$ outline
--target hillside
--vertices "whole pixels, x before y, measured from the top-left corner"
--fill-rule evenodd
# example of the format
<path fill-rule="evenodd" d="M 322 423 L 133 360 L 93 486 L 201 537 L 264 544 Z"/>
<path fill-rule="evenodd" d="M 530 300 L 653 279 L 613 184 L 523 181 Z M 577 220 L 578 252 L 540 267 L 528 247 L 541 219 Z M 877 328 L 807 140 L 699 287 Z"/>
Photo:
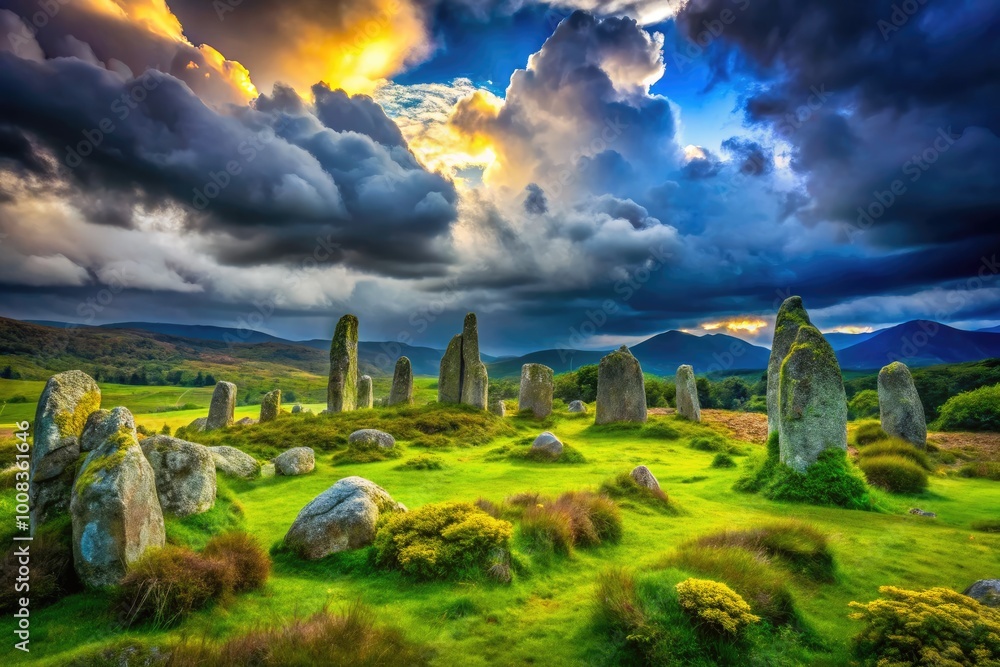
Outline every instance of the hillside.
<path fill-rule="evenodd" d="M 977 332 L 961 330 L 931 321 L 919 320 L 905 323 L 879 332 L 870 339 L 840 351 L 836 354 L 843 369 L 878 369 L 892 361 L 899 360 L 912 367 L 949 363 L 957 363 L 981 360 L 1000 356 L 1000 334 L 987 332 Z"/>

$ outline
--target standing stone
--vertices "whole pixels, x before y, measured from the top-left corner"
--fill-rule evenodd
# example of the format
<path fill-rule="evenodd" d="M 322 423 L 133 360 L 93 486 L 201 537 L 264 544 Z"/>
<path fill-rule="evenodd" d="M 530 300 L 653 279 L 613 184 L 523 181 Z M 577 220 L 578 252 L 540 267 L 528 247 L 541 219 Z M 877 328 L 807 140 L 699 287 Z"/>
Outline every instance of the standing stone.
<path fill-rule="evenodd" d="M 205 512 L 214 507 L 216 496 L 216 468 L 212 452 L 205 446 L 166 435 L 155 435 L 144 439 L 141 443 L 141 448 L 154 473 L 157 493 L 162 511 L 182 517 Z"/>
<path fill-rule="evenodd" d="M 490 409 L 491 413 L 500 417 L 505 417 L 506 413 L 506 409 L 504 401 L 500 399 L 498 399 L 491 404 Z"/>
<path fill-rule="evenodd" d="M 779 418 L 778 389 L 781 364 L 787 355 L 794 342 L 800 327 L 812 325 L 802 303 L 801 297 L 791 296 L 784 301 L 778 311 L 767 372 L 767 393 L 766 398 L 768 421 L 768 435 L 777 431 Z"/>
<path fill-rule="evenodd" d="M 368 409 L 372 408 L 374 404 L 373 389 L 373 383 L 372 378 L 368 375 L 363 375 L 358 379 L 357 396 L 357 409 Z"/>
<path fill-rule="evenodd" d="M 462 335 L 458 334 L 450 341 L 440 363 L 438 390 L 438 403 L 460 403 L 462 396 L 461 390 L 462 380 Z"/>
<path fill-rule="evenodd" d="M 259 418 L 259 424 L 277 419 L 281 410 L 281 389 L 275 389 L 263 396 Z"/>
<path fill-rule="evenodd" d="M 75 465 L 81 453 L 81 439 L 90 415 L 100 409 L 101 393 L 95 381 L 82 371 L 74 370 L 56 374 L 49 379 L 38 401 L 35 417 L 33 443 L 31 450 L 29 488 L 30 507 L 29 520 L 32 536 L 39 526 L 69 508 Z"/>
<path fill-rule="evenodd" d="M 357 405 L 358 364 L 357 359 L 358 337 L 358 320 L 356 316 L 347 313 L 337 323 L 331 345 L 327 408 L 328 412 L 339 412 L 355 410 Z"/>
<path fill-rule="evenodd" d="M 137 442 L 135 429 L 129 425 L 131 414 L 123 408 L 116 408 L 106 419 L 101 428 L 112 435 L 96 449 L 88 454 L 73 485 L 71 505 L 74 563 L 77 574 L 86 586 L 101 587 L 119 584 L 129 566 L 140 558 L 149 549 L 163 546 L 165 541 L 164 523 L 156 487 L 155 474 Z"/>
<path fill-rule="evenodd" d="M 394 371 L 392 384 L 388 400 L 388 405 L 409 404 L 413 404 L 413 379 L 411 361 L 405 356 L 401 356 L 396 363 Z"/>
<path fill-rule="evenodd" d="M 480 355 L 478 337 L 477 319 L 475 313 L 469 313 L 465 316 L 462 338 L 462 362 L 463 368 L 461 394 L 461 402 L 485 410 L 488 403 L 488 378 L 486 366 L 481 360 Z"/>
<path fill-rule="evenodd" d="M 644 379 L 639 362 L 631 353 L 627 347 L 623 345 L 616 351 L 610 353 L 601 359 L 598 369 L 597 403 L 595 423 L 600 424 L 616 422 L 646 422 L 647 412 Z"/>
<path fill-rule="evenodd" d="M 701 418 L 700 403 L 697 391 L 696 379 L 692 366 L 688 365 L 681 365 L 677 370 L 675 382 L 676 388 L 676 407 L 678 415 L 691 421 L 700 422 Z"/>
<path fill-rule="evenodd" d="M 551 414 L 554 386 L 554 370 L 544 365 L 535 363 L 529 363 L 522 366 L 518 402 L 518 411 L 531 410 L 535 418 L 543 418 Z"/>
<path fill-rule="evenodd" d="M 840 368 L 833 349 L 818 330 L 810 325 L 800 326 L 794 342 L 780 367 L 778 396 L 779 406 L 779 419 L 778 430 L 781 461 L 799 472 L 804 472 L 824 450 L 835 448 L 847 451 L 847 401 Z"/>
<path fill-rule="evenodd" d="M 580 400 L 575 400 L 571 401 L 568 407 L 568 412 L 573 413 L 587 413 L 587 405 Z"/>
<path fill-rule="evenodd" d="M 926 449 L 926 437 L 927 431 L 924 411 L 911 374 L 906 365 L 897 361 L 883 367 L 879 373 L 877 382 L 881 425 L 886 434 L 905 440 L 921 449 Z"/>
<path fill-rule="evenodd" d="M 236 403 L 237 389 L 236 385 L 230 382 L 221 381 L 216 384 L 210 405 L 209 413 L 205 426 L 206 431 L 229 427 L 234 424 L 234 412 Z"/>
<path fill-rule="evenodd" d="M 654 491 L 660 491 L 661 489 L 657 479 L 652 473 L 646 465 L 639 465 L 631 471 L 630 476 L 638 485 Z"/>

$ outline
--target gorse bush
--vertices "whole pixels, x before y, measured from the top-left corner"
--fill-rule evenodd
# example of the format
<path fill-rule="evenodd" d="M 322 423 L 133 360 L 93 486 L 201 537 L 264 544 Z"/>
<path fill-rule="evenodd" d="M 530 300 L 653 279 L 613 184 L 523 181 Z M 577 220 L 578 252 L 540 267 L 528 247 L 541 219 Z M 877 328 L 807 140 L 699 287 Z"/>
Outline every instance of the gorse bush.
<path fill-rule="evenodd" d="M 1000 431 L 1000 384 L 983 387 L 951 397 L 941 407 L 939 417 L 933 425 L 936 430 L 953 431 Z"/>
<path fill-rule="evenodd" d="M 613 501 L 606 496 L 587 492 L 566 492 L 554 500 L 523 495 L 510 498 L 508 502 L 511 506 L 524 508 L 520 520 L 520 535 L 535 550 L 569 554 L 576 547 L 594 546 L 602 543 L 619 541 L 622 533 L 622 524 L 619 510 Z"/>
<path fill-rule="evenodd" d="M 485 573 L 495 564 L 498 551 L 508 552 L 513 527 L 509 522 L 495 518 L 471 503 L 439 503 L 424 506 L 411 512 L 391 514 L 380 522 L 374 542 L 375 557 L 377 565 L 400 570 L 408 574 L 427 579 L 477 576 Z"/>
<path fill-rule="evenodd" d="M 926 470 L 931 470 L 932 468 L 926 453 L 905 440 L 894 438 L 888 438 L 873 443 L 861 450 L 859 456 L 861 460 L 883 456 L 900 456 L 908 459 Z"/>
<path fill-rule="evenodd" d="M 889 437 L 882 428 L 880 422 L 876 421 L 869 421 L 861 423 L 857 426 L 854 432 L 854 443 L 856 447 L 861 448 L 872 443 L 887 439 Z"/>
<path fill-rule="evenodd" d="M 863 457 L 859 464 L 869 483 L 892 493 L 913 494 L 926 490 L 928 483 L 927 471 L 909 458 L 900 455 L 886 454 L 872 457 Z"/>
<path fill-rule="evenodd" d="M 746 627 L 761 620 L 759 616 L 754 615 L 745 600 L 725 584 L 714 581 L 690 578 L 676 585 L 680 607 L 694 620 L 698 626 L 720 634 L 735 636 L 741 634 Z"/>
<path fill-rule="evenodd" d="M 994 665 L 1000 662 L 1000 610 L 982 605 L 973 599 L 945 588 L 934 588 L 924 591 L 913 591 L 884 585 L 879 590 L 883 597 L 865 604 L 851 601 L 850 606 L 858 611 L 851 614 L 851 618 L 864 623 L 864 629 L 854 637 L 852 644 L 853 655 L 863 667 L 891 667 L 911 665 L 925 666 Z"/>

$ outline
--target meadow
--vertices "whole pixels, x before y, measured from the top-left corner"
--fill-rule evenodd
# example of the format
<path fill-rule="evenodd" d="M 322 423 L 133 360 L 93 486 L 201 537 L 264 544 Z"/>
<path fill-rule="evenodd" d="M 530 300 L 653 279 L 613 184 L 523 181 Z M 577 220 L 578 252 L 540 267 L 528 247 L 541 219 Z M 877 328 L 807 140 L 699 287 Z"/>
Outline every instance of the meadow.
<path fill-rule="evenodd" d="M 730 529 L 751 528 L 795 518 L 823 533 L 833 557 L 832 576 L 817 579 L 786 571 L 778 561 L 760 565 L 763 574 L 782 581 L 794 604 L 796 620 L 782 637 L 742 664 L 847 665 L 850 639 L 861 626 L 848 618 L 850 601 L 873 601 L 884 584 L 919 590 L 942 585 L 960 591 L 974 581 L 1000 573 L 1000 534 L 975 531 L 972 524 L 998 518 L 1000 483 L 961 477 L 939 464 L 926 491 L 913 496 L 873 492 L 878 511 L 859 511 L 776 502 L 732 490 L 746 459 L 763 453 L 763 443 L 743 440 L 720 423 L 691 424 L 671 414 L 652 414 L 647 425 L 593 426 L 593 412 L 572 416 L 559 401 L 554 415 L 544 419 L 482 415 L 492 439 L 462 429 L 468 410 L 441 408 L 429 415 L 455 427 L 434 436 L 399 440 L 402 457 L 363 464 L 334 459 L 349 431 L 367 424 L 392 425 L 396 407 L 337 415 L 285 415 L 267 427 L 265 443 L 252 426 L 204 436 L 205 444 L 235 443 L 261 458 L 276 448 L 306 446 L 316 449 L 316 470 L 308 475 L 241 481 L 219 476 L 219 502 L 208 514 L 167 521 L 168 541 L 200 549 L 216 531 L 235 527 L 248 531 L 266 548 L 278 544 L 302 507 L 340 478 L 355 474 L 376 482 L 412 510 L 430 503 L 487 499 L 497 503 L 522 491 L 554 496 L 567 491 L 591 490 L 642 463 L 650 468 L 669 497 L 669 511 L 628 497 L 619 500 L 623 523 L 621 540 L 562 554 L 534 552 L 521 533 L 515 535 L 516 574 L 508 585 L 481 578 L 426 582 L 372 566 L 370 547 L 309 562 L 276 550 L 271 578 L 263 588 L 195 612 L 174 627 L 120 626 L 104 593 L 80 592 L 31 613 L 31 657 L 9 652 L 4 664 L 61 665 L 101 648 L 130 642 L 163 646 L 181 638 L 218 642 L 255 628 L 281 625 L 324 609 L 343 610 L 358 602 L 372 610 L 378 624 L 400 629 L 407 640 L 428 649 L 430 665 L 632 665 L 619 638 L 610 635 L 597 619 L 594 591 L 607 571 L 623 567 L 640 579 L 676 583 L 690 576 L 726 580 L 680 555 L 690 541 Z M 122 404 L 136 412 L 136 422 L 154 431 L 166 424 L 173 430 L 206 413 L 211 389 L 160 388 L 102 385 L 104 407 Z M 516 449 L 543 430 L 551 430 L 583 457 L 583 462 L 538 462 L 501 455 L 505 448 Z M 0 538 L 8 544 L 13 522 L 13 491 L 0 494 Z M 702 446 L 707 440 L 732 453 L 737 467 L 714 467 L 715 453 Z M 2 422 L 32 417 L 34 404 L 9 404 Z M 433 400 L 433 378 L 416 379 L 417 404 Z M 41 382 L 22 382 L 14 388 L 3 382 L 3 392 L 38 396 Z M 438 469 L 418 469 L 404 464 L 411 459 L 430 456 Z M 162 407 L 192 402 L 200 409 L 161 412 Z M 241 406 L 235 417 L 256 416 L 257 406 Z M 913 507 L 938 514 L 932 519 L 907 513 Z M 5 617 L 3 635 L 10 638 L 11 618 Z"/>

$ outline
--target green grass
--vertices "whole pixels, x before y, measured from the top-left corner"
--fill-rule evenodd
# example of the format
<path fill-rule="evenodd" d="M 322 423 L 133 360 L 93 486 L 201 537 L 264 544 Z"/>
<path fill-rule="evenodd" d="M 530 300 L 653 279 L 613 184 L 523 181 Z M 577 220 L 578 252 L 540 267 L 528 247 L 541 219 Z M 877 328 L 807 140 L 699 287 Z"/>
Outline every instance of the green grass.
<path fill-rule="evenodd" d="M 51 606 L 31 610 L 31 656 L 5 652 L 5 664 L 61 665 L 84 652 L 128 640 L 164 645 L 185 634 L 196 641 L 222 642 L 258 627 L 270 627 L 362 601 L 380 625 L 398 628 L 408 641 L 433 650 L 432 665 L 622 665 L 623 652 L 593 625 L 593 600 L 599 574 L 624 563 L 634 570 L 652 614 L 669 615 L 667 602 L 675 584 L 689 577 L 707 578 L 694 563 L 663 564 L 682 545 L 725 530 L 747 530 L 790 518 L 801 520 L 825 535 L 837 569 L 833 581 L 799 575 L 776 556 L 769 567 L 787 591 L 797 618 L 816 641 L 792 641 L 786 657 L 780 657 L 780 629 L 761 640 L 764 664 L 844 665 L 849 661 L 849 639 L 860 627 L 848 618 L 848 602 L 875 600 L 880 585 L 892 584 L 915 590 L 941 585 L 960 590 L 988 572 L 1000 571 L 1000 533 L 971 532 L 969 527 L 994 519 L 1000 502 L 1000 484 L 987 479 L 934 476 L 920 498 L 880 498 L 880 513 L 775 501 L 732 490 L 741 470 L 711 468 L 716 453 L 690 448 L 691 439 L 712 435 L 712 429 L 668 416 L 651 416 L 648 427 L 593 427 L 593 413 L 583 418 L 555 415 L 548 426 L 494 431 L 492 439 L 469 441 L 443 432 L 427 435 L 423 447 L 403 438 L 404 459 L 332 465 L 330 455 L 317 456 L 315 473 L 297 477 L 276 477 L 251 481 L 225 480 L 220 486 L 220 507 L 205 515 L 168 523 L 170 539 L 200 548 L 214 532 L 240 526 L 268 546 L 279 542 L 303 506 L 342 477 L 358 474 L 379 484 L 411 509 L 438 502 L 472 502 L 481 497 L 503 499 L 519 492 L 537 492 L 552 498 L 570 490 L 597 490 L 604 482 L 640 464 L 648 465 L 678 511 L 659 511 L 648 501 L 624 497 L 617 500 L 622 514 L 621 540 L 575 551 L 572 557 L 541 559 L 529 553 L 513 553 L 514 579 L 509 585 L 475 580 L 419 581 L 400 572 L 374 568 L 369 548 L 306 563 L 288 554 L 276 554 L 272 576 L 264 589 L 240 595 L 228 602 L 194 613 L 173 630 L 121 629 L 111 613 L 107 596 L 78 592 Z M 237 438 L 255 453 L 301 445 L 337 452 L 351 420 L 382 420 L 394 410 L 378 410 L 339 419 L 287 415 L 270 426 L 236 429 L 213 438 Z M 505 446 L 523 448 L 522 439 L 546 429 L 572 445 L 586 461 L 568 466 L 515 458 L 490 459 L 490 451 Z M 0 536 L 7 545 L 13 520 L 13 491 L 0 491 Z M 444 467 L 415 471 L 402 463 L 423 453 L 432 454 Z M 436 416 L 433 423 L 467 422 L 467 412 L 450 407 Z M 906 513 L 913 505 L 938 514 L 933 522 Z M 416 422 L 415 416 L 400 418 L 390 434 Z M 149 425 L 159 427 L 173 413 L 159 413 Z M 11 637 L 12 618 L 4 617 L 0 631 Z M 734 443 L 763 454 L 764 447 Z M 644 431 L 677 437 L 644 437 Z"/>

